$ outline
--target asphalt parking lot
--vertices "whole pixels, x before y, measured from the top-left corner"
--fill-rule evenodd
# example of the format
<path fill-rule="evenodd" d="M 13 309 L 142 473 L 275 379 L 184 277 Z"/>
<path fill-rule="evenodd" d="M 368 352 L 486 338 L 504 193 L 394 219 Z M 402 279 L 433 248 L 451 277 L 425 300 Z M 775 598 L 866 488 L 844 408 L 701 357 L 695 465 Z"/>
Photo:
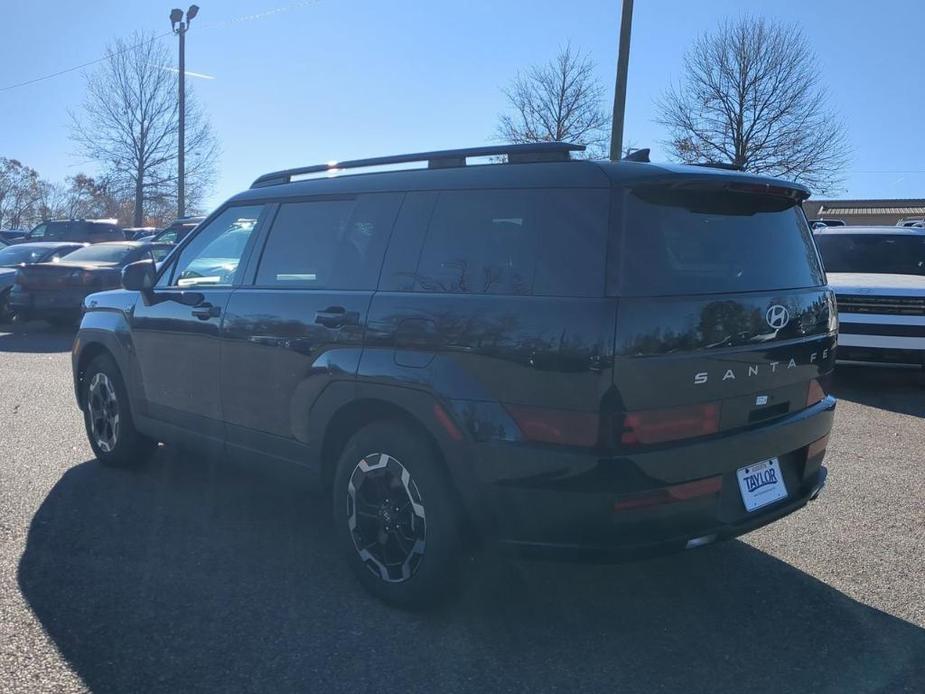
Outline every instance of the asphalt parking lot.
<path fill-rule="evenodd" d="M 70 336 L 35 325 L 16 333 L 0 332 L 0 690 L 5 692 L 380 691 L 400 692 L 683 691 L 919 692 L 925 689 L 925 393 L 916 372 L 844 368 L 837 373 L 836 393 L 841 399 L 827 459 L 830 483 L 820 499 L 797 514 L 742 539 L 676 556 L 619 565 L 559 564 L 487 558 L 473 564 L 470 588 L 457 602 L 430 614 L 407 614 L 385 607 L 363 593 L 340 561 L 329 538 L 326 505 L 307 491 L 295 472 L 240 468 L 162 447 L 148 466 L 134 472 L 104 469 L 93 460 L 72 395 L 69 365 Z"/>

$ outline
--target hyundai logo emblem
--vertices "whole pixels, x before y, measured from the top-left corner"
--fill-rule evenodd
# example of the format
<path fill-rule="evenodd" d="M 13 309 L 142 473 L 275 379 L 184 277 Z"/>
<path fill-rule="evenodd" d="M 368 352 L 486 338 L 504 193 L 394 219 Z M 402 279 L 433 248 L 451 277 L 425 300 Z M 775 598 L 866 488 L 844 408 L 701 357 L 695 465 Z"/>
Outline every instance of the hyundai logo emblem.
<path fill-rule="evenodd" d="M 773 305 L 766 311 L 766 321 L 771 328 L 778 330 L 782 329 L 789 323 L 790 315 L 787 308 L 779 304 L 777 305 Z"/>

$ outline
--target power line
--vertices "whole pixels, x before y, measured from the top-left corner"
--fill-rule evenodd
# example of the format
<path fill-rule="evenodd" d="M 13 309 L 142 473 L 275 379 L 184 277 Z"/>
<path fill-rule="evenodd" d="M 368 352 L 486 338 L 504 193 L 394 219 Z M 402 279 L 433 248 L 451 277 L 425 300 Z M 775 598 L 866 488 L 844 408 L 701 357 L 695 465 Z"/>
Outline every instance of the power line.
<path fill-rule="evenodd" d="M 86 68 L 107 60 L 112 55 L 119 55 L 171 35 L 173 31 L 168 31 L 153 38 L 125 48 L 116 52 L 85 63 L 21 82 L 1 87 L 0 92 L 3 92 L 23 87 Z M 259 19 L 296 9 L 318 2 L 318 0 L 302 0 L 275 9 L 222 21 L 203 24 L 200 29 L 216 28 Z"/>
<path fill-rule="evenodd" d="M 46 75 L 3 87 L 0 87 L 0 92 L 6 91 L 18 88 L 56 77 L 65 74 L 82 69 L 107 60 L 111 56 L 119 55 L 153 42 L 171 34 L 173 32 L 166 32 L 153 38 L 125 48 L 108 55 L 80 65 L 68 68 Z"/>

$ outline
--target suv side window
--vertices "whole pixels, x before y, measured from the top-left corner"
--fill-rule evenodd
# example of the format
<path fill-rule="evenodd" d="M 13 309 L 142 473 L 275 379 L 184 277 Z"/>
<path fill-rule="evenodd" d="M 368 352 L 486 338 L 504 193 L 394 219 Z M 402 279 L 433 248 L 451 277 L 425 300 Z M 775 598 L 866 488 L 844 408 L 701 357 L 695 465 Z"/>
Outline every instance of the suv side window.
<path fill-rule="evenodd" d="M 265 207 L 261 204 L 229 207 L 202 229 L 184 250 L 173 267 L 172 284 L 179 287 L 210 286 L 231 286 L 237 274 L 245 249 Z"/>
<path fill-rule="evenodd" d="M 414 291 L 511 295 L 541 295 L 583 297 L 603 296 L 609 207 L 607 190 L 537 189 L 517 190 L 449 191 L 440 193 L 423 246 L 415 277 Z"/>
<path fill-rule="evenodd" d="M 48 225 L 44 223 L 37 226 L 29 233 L 28 238 L 32 240 L 44 239 L 47 229 Z"/>
<path fill-rule="evenodd" d="M 384 193 L 361 195 L 352 199 L 332 199 L 303 202 L 282 203 L 270 230 L 257 272 L 256 285 L 266 287 L 293 287 L 315 289 L 375 289 L 386 245 L 402 198 L 401 194 Z"/>
<path fill-rule="evenodd" d="M 73 226 L 71 222 L 51 222 L 47 225 L 44 238 L 47 240 L 67 240 L 73 237 L 70 232 Z"/>

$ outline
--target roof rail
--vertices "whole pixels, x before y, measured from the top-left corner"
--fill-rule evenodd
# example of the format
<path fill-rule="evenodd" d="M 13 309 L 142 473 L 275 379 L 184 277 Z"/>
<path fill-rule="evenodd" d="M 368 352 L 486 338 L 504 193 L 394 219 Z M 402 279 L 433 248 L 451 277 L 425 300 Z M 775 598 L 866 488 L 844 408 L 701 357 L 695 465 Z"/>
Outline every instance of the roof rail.
<path fill-rule="evenodd" d="M 540 142 L 538 143 L 515 144 L 415 153 L 339 162 L 332 162 L 272 172 L 262 175 L 254 181 L 250 188 L 255 188 L 290 183 L 293 176 L 349 169 L 426 161 L 431 169 L 465 166 L 468 157 L 507 156 L 508 163 L 522 163 L 548 161 L 566 161 L 570 159 L 570 152 L 585 150 L 584 145 L 561 142 Z"/>

